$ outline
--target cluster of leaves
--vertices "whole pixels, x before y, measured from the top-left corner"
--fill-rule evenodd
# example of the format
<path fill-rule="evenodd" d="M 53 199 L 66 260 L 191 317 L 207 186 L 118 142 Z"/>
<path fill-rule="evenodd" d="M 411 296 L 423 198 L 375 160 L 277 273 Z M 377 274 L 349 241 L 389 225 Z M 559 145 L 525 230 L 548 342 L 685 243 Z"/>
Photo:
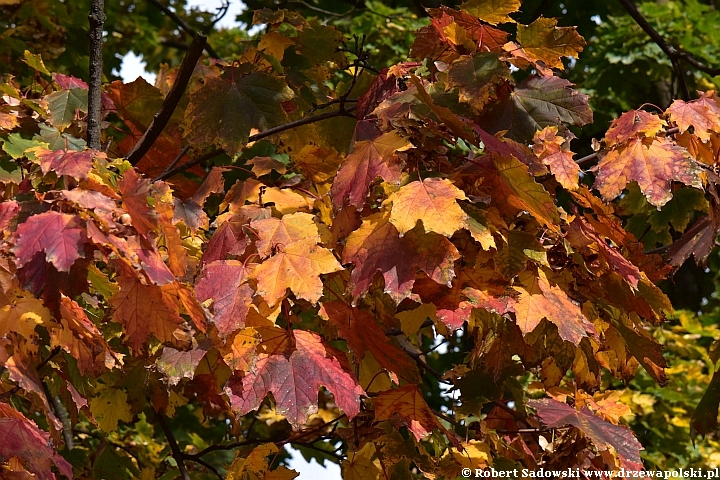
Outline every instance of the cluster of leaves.
<path fill-rule="evenodd" d="M 40 56 L 23 52 L 26 64 L 37 70 L 30 83 L 6 75 L 0 85 L 1 192 L 0 215 L 0 361 L 3 367 L 0 419 L 2 474 L 76 477 L 151 478 L 293 478 L 295 473 L 277 465 L 287 444 L 323 460 L 341 462 L 345 478 L 455 478 L 463 468 L 641 469 L 641 444 L 619 418 L 628 412 L 606 378 L 631 381 L 640 366 L 661 386 L 668 382 L 662 348 L 647 328 L 663 322 L 672 305 L 656 284 L 692 255 L 701 263 L 709 256 L 720 227 L 715 166 L 720 150 L 720 108 L 712 91 L 691 102 L 678 100 L 660 114 L 632 109 L 616 119 L 597 148 L 598 165 L 586 175 L 572 156 L 570 127 L 593 122 L 587 97 L 554 73 L 586 44 L 576 30 L 544 17 L 524 26 L 512 20 L 520 2 L 468 1 L 459 8 L 428 9 L 431 21 L 416 32 L 408 54 L 415 59 L 376 72 L 361 38 L 346 39 L 338 29 L 286 10 L 257 10 L 253 21 L 266 31 L 231 63 L 209 60 L 199 66 L 162 134 L 135 166 L 127 162 L 178 77 L 177 69 L 163 69 L 154 88 L 142 80 L 107 84 L 103 98 L 107 150 L 102 152 L 85 148 L 88 87 L 81 79 L 47 71 Z M 628 226 L 644 218 L 661 245 L 680 235 L 665 259 L 647 252 Z M 703 434 L 715 429 L 718 388 L 712 384 L 694 425 Z M 697 220 L 673 200 L 692 197 Z M 448 393 L 430 402 L 427 392 L 441 389 Z"/>

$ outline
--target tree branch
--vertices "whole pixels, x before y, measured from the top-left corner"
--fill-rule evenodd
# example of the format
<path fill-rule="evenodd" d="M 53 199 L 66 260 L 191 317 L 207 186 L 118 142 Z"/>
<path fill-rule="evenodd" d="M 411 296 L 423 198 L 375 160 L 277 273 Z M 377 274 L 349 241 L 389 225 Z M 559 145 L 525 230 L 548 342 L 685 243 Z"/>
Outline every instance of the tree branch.
<path fill-rule="evenodd" d="M 257 141 L 284 131 L 331 118 L 346 116 L 354 118 L 350 113 L 355 109 L 355 106 L 348 107 L 318 115 L 305 117 L 301 119 L 277 126 L 251 136 L 248 139 L 248 143 Z M 177 174 L 216 156 L 224 152 L 219 149 L 210 152 L 198 158 L 189 161 L 183 164 L 164 172 L 153 180 L 165 180 Z"/>
<path fill-rule="evenodd" d="M 147 1 L 160 10 L 173 20 L 180 28 L 192 37 L 197 37 L 199 33 L 189 25 L 173 11 L 158 0 L 149 0 Z M 214 58 L 220 58 L 214 50 L 208 43 L 203 45 L 205 51 Z"/>
<path fill-rule="evenodd" d="M 102 70 L 102 44 L 103 28 L 105 20 L 104 7 L 104 0 L 92 0 L 90 12 L 88 16 L 90 27 L 89 35 L 90 39 L 89 81 L 88 102 L 88 120 L 87 141 L 90 148 L 94 150 L 101 150 L 101 126 L 102 104 L 101 98 Z"/>
<path fill-rule="evenodd" d="M 175 460 L 183 480 L 191 480 L 187 470 L 184 464 L 185 457 L 183 453 L 180 449 L 173 434 L 164 417 L 161 413 L 157 413 L 156 416 L 157 420 L 164 432 L 169 444 L 173 457 Z"/>
<path fill-rule="evenodd" d="M 170 119 L 182 96 L 193 72 L 196 64 L 202 53 L 206 40 L 204 35 L 198 34 L 195 37 L 181 64 L 177 77 L 167 96 L 164 100 L 159 110 L 155 115 L 151 123 L 141 138 L 127 155 L 127 160 L 133 165 L 137 165 L 143 157 L 152 146 L 160 135 Z"/>
<path fill-rule="evenodd" d="M 632 0 L 618 0 L 635 21 L 652 39 L 670 59 L 681 86 L 683 97 L 687 102 L 690 98 L 690 94 L 685 77 L 679 64 L 678 60 L 682 59 L 686 61 L 696 68 L 713 76 L 720 75 L 720 68 L 713 68 L 696 59 L 691 53 L 683 51 L 669 44 L 649 23 L 638 10 Z"/>

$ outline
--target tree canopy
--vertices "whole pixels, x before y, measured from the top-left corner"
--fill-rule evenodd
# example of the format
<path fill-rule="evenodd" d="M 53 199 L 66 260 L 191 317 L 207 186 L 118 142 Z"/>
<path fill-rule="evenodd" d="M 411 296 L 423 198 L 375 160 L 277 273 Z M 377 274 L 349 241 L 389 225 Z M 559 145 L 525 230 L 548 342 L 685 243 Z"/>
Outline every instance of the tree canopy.
<path fill-rule="evenodd" d="M 293 479 L 286 446 L 322 463 L 338 463 L 346 479 L 462 478 L 463 469 L 630 471 L 719 466 L 720 342 L 716 239 L 720 230 L 720 133 L 718 12 L 715 5 L 694 0 L 642 3 L 469 0 L 462 2 L 248 1 L 240 29 L 215 29 L 222 12 L 187 10 L 184 0 L 107 2 L 44 0 L 0 0 L 0 439 L 2 478 Z M 156 84 L 116 78 L 122 57 L 132 50 L 158 71 Z"/>

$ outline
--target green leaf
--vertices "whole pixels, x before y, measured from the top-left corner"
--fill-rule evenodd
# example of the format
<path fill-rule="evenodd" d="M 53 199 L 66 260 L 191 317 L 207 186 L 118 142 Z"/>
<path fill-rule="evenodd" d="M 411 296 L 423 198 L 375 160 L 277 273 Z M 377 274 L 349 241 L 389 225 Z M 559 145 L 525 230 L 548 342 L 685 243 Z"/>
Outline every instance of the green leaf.
<path fill-rule="evenodd" d="M 572 84 L 567 80 L 557 77 L 538 77 L 534 76 L 522 81 L 515 90 L 495 104 L 483 116 L 480 126 L 493 134 L 499 131 L 508 130 L 506 136 L 515 140 L 526 143 L 532 140 L 536 131 L 548 126 L 555 126 L 563 122 L 569 123 L 576 126 L 582 126 L 592 122 L 593 118 L 592 112 L 588 104 L 588 96 L 570 88 Z"/>
<path fill-rule="evenodd" d="M 282 79 L 263 73 L 255 72 L 245 76 L 234 78 L 229 72 L 221 77 L 208 78 L 206 84 L 191 96 L 185 117 L 185 136 L 190 143 L 199 147 L 207 147 L 214 143 L 224 149 L 229 155 L 233 156 L 240 152 L 247 141 L 252 128 L 264 129 L 280 124 L 286 120 L 286 115 L 280 103 L 292 98 L 293 94 Z"/>
<path fill-rule="evenodd" d="M 83 139 L 74 137 L 66 133 L 61 133 L 59 130 L 44 123 L 39 124 L 40 134 L 36 134 L 33 138 L 33 140 L 41 141 L 48 144 L 48 149 L 53 151 L 65 149 L 79 151 L 84 151 L 88 143 Z"/>
<path fill-rule="evenodd" d="M 14 159 L 24 158 L 26 149 L 40 146 L 44 146 L 45 144 L 35 139 L 31 140 L 24 139 L 17 133 L 9 134 L 3 145 L 3 150 L 7 153 Z"/>
<path fill-rule="evenodd" d="M 24 51 L 24 57 L 22 61 L 39 72 L 49 76 L 52 74 L 46 68 L 42 59 L 41 55 L 32 54 L 27 50 Z"/>
<path fill-rule="evenodd" d="M 507 278 L 513 278 L 526 268 L 526 262 L 530 260 L 542 265 L 549 266 L 546 251 L 537 239 L 532 234 L 518 230 L 509 230 L 507 238 L 507 244 L 502 243 L 495 257 L 495 262 L 498 270 Z"/>
<path fill-rule="evenodd" d="M 716 371 L 707 389 L 700 402 L 696 408 L 692 418 L 691 427 L 691 436 L 694 437 L 694 434 L 698 433 L 704 436 L 716 430 L 718 424 L 717 421 L 720 402 L 720 371 Z"/>
<path fill-rule="evenodd" d="M 70 126 L 75 118 L 77 109 L 87 114 L 88 108 L 88 91 L 81 88 L 72 88 L 72 89 L 56 91 L 46 96 L 45 99 L 48 103 L 50 112 L 50 121 L 52 125 L 61 131 Z"/>
<path fill-rule="evenodd" d="M 666 231 L 669 224 L 678 232 L 684 231 L 690 221 L 692 211 L 699 211 L 705 212 L 709 209 L 709 204 L 704 195 L 704 191 L 694 188 L 682 188 L 674 192 L 673 197 L 667 204 L 663 206 L 662 210 L 654 212 L 650 217 L 649 222 L 655 232 L 659 232 Z"/>
<path fill-rule="evenodd" d="M 448 87 L 458 87 L 460 101 L 468 103 L 480 111 L 495 93 L 496 86 L 509 78 L 510 71 L 504 62 L 501 62 L 496 54 L 488 52 L 484 52 L 469 56 L 463 56 L 454 61 L 450 66 L 448 72 Z"/>
<path fill-rule="evenodd" d="M 318 64 L 331 61 L 342 63 L 346 63 L 345 56 L 340 52 L 336 52 L 336 48 L 339 46 L 343 36 L 341 32 L 335 28 L 324 26 L 315 21 L 310 21 L 311 28 L 303 28 L 298 34 L 296 41 L 299 47 L 300 54 L 304 56 L 314 64 Z"/>

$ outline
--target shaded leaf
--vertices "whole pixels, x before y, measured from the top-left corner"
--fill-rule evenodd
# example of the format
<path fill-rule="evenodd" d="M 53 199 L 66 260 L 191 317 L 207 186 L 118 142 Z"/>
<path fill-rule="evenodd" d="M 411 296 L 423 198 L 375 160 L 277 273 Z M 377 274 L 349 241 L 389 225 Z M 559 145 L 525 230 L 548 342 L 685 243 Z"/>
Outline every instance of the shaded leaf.
<path fill-rule="evenodd" d="M 241 262 L 234 260 L 223 261 L 208 263 L 203 267 L 202 275 L 195 288 L 195 295 L 200 302 L 205 302 L 209 299 L 213 299 L 211 310 L 215 313 L 212 321 L 215 325 L 221 337 L 225 337 L 237 329 L 245 326 L 245 320 L 255 291 L 246 283 L 248 278 L 248 269 Z"/>
<path fill-rule="evenodd" d="M 331 355 L 320 337 L 313 333 L 301 330 L 293 330 L 297 350 L 289 356 L 260 354 L 254 368 L 242 378 L 242 382 L 233 383 L 232 379 L 226 389 L 234 410 L 243 415 L 259 407 L 267 393 L 272 393 L 276 403 L 276 410 L 285 416 L 290 423 L 296 426 L 306 423 L 309 415 L 317 411 L 318 388 L 324 385 L 334 396 L 335 402 L 351 420 L 358 414 L 360 406 L 360 396 L 365 394 L 353 377 L 344 370 L 338 360 Z"/>
<path fill-rule="evenodd" d="M 202 87 L 190 95 L 190 101 L 185 114 L 185 136 L 190 143 L 199 147 L 205 147 L 216 144 L 232 156 L 236 155 L 246 143 L 252 128 L 265 129 L 282 123 L 287 118 L 280 102 L 288 100 L 292 97 L 292 92 L 281 79 L 261 72 L 256 72 L 243 76 L 236 72 L 234 79 L 230 71 L 222 77 L 208 77 Z"/>
<path fill-rule="evenodd" d="M 366 351 L 370 351 L 380 366 L 391 372 L 410 383 L 416 383 L 420 381 L 420 375 L 416 365 L 406 352 L 391 342 L 372 315 L 364 311 L 344 303 L 336 302 L 325 302 L 322 307 L 321 313 L 325 315 L 338 329 L 340 336 L 346 339 L 349 347 L 354 354 L 358 363 L 363 358 Z"/>
<path fill-rule="evenodd" d="M 461 257 L 454 245 L 441 235 L 431 233 L 425 234 L 419 225 L 400 238 L 399 233 L 386 216 L 379 213 L 364 218 L 362 226 L 348 237 L 342 258 L 344 264 L 352 263 L 354 267 L 350 278 L 351 295 L 356 299 L 368 290 L 376 272 L 380 271 L 385 281 L 385 290 L 397 303 L 410 296 L 416 275 L 414 270 L 418 268 L 423 271 L 434 281 L 449 286 L 454 275 L 453 262 Z M 405 252 L 399 256 L 397 252 Z"/>
<path fill-rule="evenodd" d="M 20 458 L 24 466 L 41 480 L 55 480 L 57 476 L 50 470 L 53 463 L 60 472 L 68 478 L 73 478 L 72 466 L 61 456 L 53 450 L 49 434 L 41 429 L 32 421 L 27 419 L 19 412 L 6 403 L 0 403 L 0 436 L 3 440 L 0 444 L 0 455 L 3 459 Z"/>
<path fill-rule="evenodd" d="M 633 471 L 641 470 L 643 466 L 640 456 L 640 452 L 643 448 L 632 432 L 626 427 L 614 425 L 596 416 L 586 408 L 578 410 L 566 404 L 553 399 L 542 399 L 538 400 L 529 400 L 527 405 L 537 410 L 538 416 L 545 425 L 552 427 L 571 425 L 577 428 L 600 450 L 608 450 L 609 447 L 613 447 L 625 469 Z"/>
<path fill-rule="evenodd" d="M 556 126 L 563 122 L 578 126 L 582 126 L 592 122 L 592 112 L 588 104 L 588 96 L 570 88 L 572 84 L 567 80 L 557 77 L 541 77 L 531 76 L 519 84 L 512 93 L 501 96 L 499 100 L 490 107 L 480 122 L 480 126 L 493 133 L 507 129 L 507 136 L 520 142 L 528 142 L 532 140 L 536 131 L 548 126 Z"/>
<path fill-rule="evenodd" d="M 482 52 L 469 56 L 463 56 L 452 62 L 448 70 L 448 87 L 458 87 L 459 93 L 459 100 L 471 105 L 478 110 L 482 110 L 483 106 L 496 94 L 496 86 L 503 83 L 509 79 L 510 72 L 506 64 L 500 61 L 498 55 L 490 52 Z"/>
<path fill-rule="evenodd" d="M 396 155 L 397 151 L 405 150 L 411 146 L 410 142 L 395 131 L 391 131 L 371 140 L 366 140 L 355 142 L 352 153 L 347 156 L 341 165 L 331 190 L 334 205 L 339 208 L 346 202 L 351 205 L 361 208 L 367 196 L 370 184 L 380 177 L 388 183 L 399 183 L 401 176 L 400 162 Z"/>
<path fill-rule="evenodd" d="M 563 289 L 556 285 L 551 285 L 544 272 L 540 269 L 538 277 L 531 272 L 523 272 L 519 277 L 520 285 L 513 287 L 521 294 L 514 306 L 516 322 L 525 336 L 534 330 L 544 318 L 554 323 L 557 327 L 561 338 L 577 345 L 588 333 L 595 336 L 596 332 L 595 328 L 582 312 L 580 307 L 571 300 Z"/>

